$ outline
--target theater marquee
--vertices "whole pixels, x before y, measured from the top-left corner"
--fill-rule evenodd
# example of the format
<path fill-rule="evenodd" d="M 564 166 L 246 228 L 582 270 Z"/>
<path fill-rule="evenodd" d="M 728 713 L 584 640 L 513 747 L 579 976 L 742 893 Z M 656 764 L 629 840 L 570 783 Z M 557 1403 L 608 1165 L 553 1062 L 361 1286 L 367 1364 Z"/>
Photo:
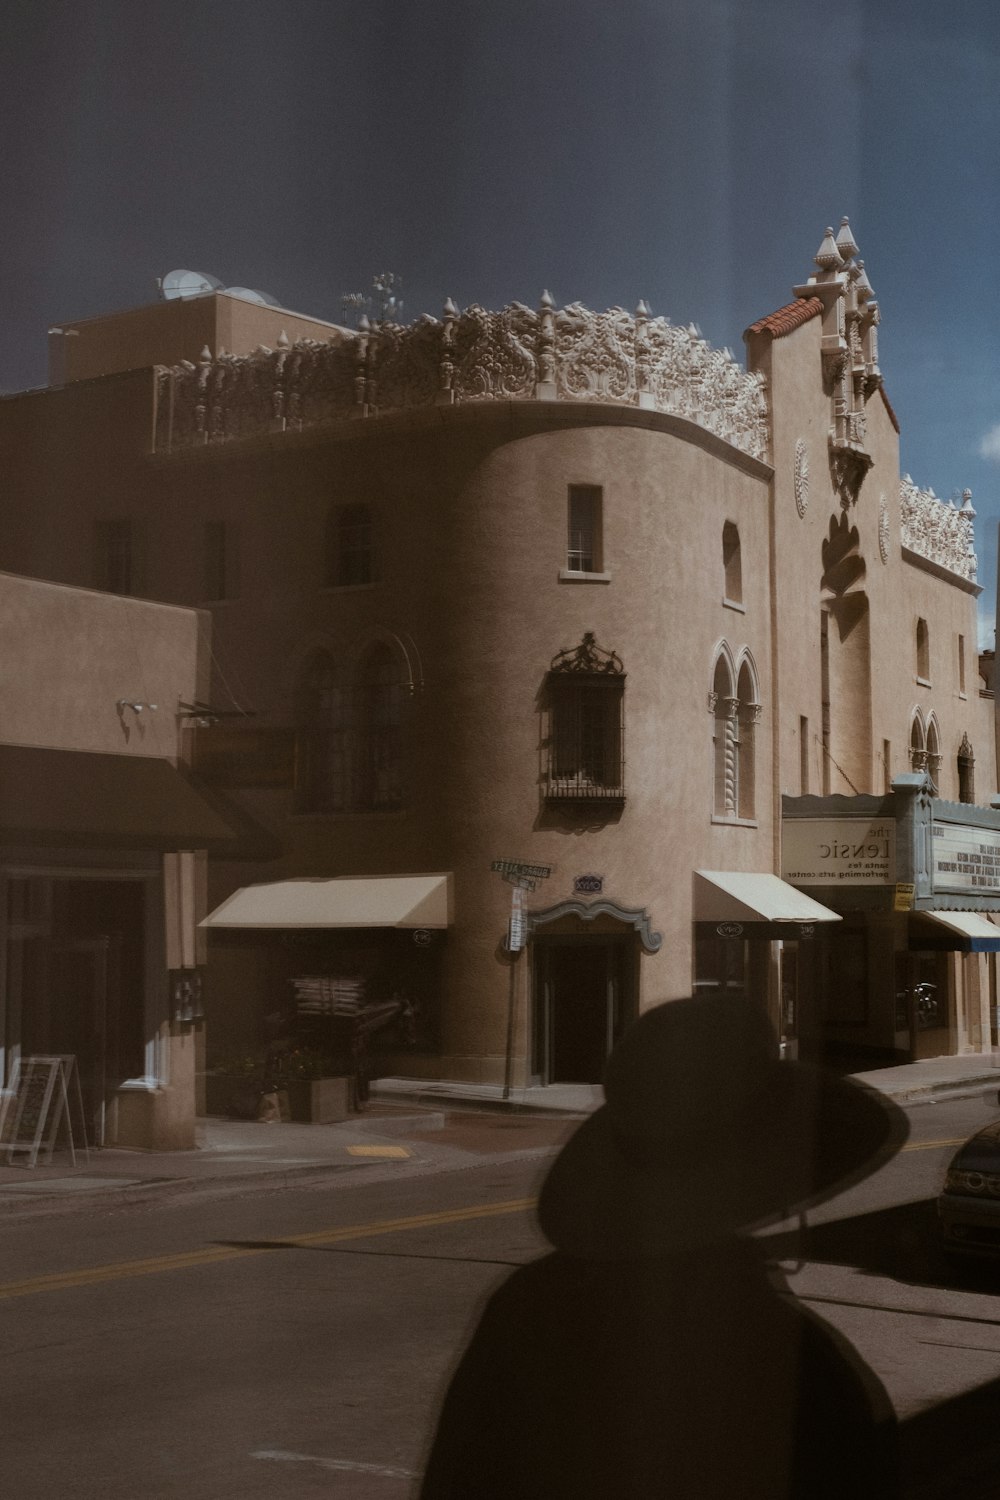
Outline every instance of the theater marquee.
<path fill-rule="evenodd" d="M 896 847 L 896 824 L 893 818 L 880 817 L 872 819 L 784 819 L 782 827 L 783 861 L 782 878 L 793 885 L 889 885 L 895 883 Z"/>

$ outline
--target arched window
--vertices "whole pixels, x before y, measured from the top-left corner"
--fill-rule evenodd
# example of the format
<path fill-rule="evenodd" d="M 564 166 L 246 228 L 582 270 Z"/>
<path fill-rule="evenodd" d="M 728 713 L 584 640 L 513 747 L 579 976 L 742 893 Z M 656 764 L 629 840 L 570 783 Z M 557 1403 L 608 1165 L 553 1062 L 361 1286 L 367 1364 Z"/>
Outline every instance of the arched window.
<path fill-rule="evenodd" d="M 714 784 L 713 799 L 714 816 L 725 819 L 752 819 L 755 814 L 755 733 L 761 710 L 756 675 L 750 654 L 745 652 L 737 670 L 727 644 L 723 643 L 716 657 L 709 703 L 714 722 L 713 747 Z"/>
<path fill-rule="evenodd" d="M 724 596 L 727 602 L 741 604 L 743 600 L 742 581 L 741 548 L 739 531 L 735 523 L 728 521 L 724 525 L 722 543 L 724 571 Z"/>
<path fill-rule="evenodd" d="M 720 653 L 716 662 L 709 702 L 714 719 L 714 813 L 720 817 L 736 817 L 738 808 L 738 736 L 737 721 L 738 699 L 736 695 L 731 662 L 727 653 Z"/>
<path fill-rule="evenodd" d="M 295 800 L 296 810 L 304 812 L 334 812 L 343 810 L 346 804 L 347 777 L 345 704 L 342 688 L 334 661 L 327 651 L 318 650 L 308 658 L 301 672 L 296 694 L 296 747 Z"/>
<path fill-rule="evenodd" d="M 929 630 L 926 620 L 918 617 L 916 628 L 916 674 L 919 679 L 926 682 L 930 680 Z"/>
<path fill-rule="evenodd" d="M 354 697 L 353 774 L 354 806 L 363 811 L 390 811 L 403 805 L 403 726 L 406 689 L 402 665 L 396 653 L 383 641 L 375 641 L 364 654 L 357 669 Z"/>
<path fill-rule="evenodd" d="M 760 715 L 759 695 L 754 674 L 749 661 L 744 660 L 740 668 L 737 686 L 738 763 L 737 794 L 738 813 L 741 818 L 752 819 L 755 814 L 755 728 Z"/>
<path fill-rule="evenodd" d="M 941 759 L 939 730 L 936 719 L 932 713 L 927 723 L 926 732 L 926 768 L 935 791 L 938 789 Z"/>
<path fill-rule="evenodd" d="M 910 760 L 911 770 L 918 773 L 927 769 L 927 755 L 926 736 L 922 718 L 918 709 L 914 714 L 911 722 L 910 739 Z"/>

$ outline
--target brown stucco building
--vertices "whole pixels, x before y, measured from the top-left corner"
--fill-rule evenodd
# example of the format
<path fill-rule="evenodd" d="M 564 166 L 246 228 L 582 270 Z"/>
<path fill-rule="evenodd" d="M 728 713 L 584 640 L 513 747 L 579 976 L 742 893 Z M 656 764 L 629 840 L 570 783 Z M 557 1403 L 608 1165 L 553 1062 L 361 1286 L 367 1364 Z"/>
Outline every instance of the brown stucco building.
<path fill-rule="evenodd" d="M 116 365 L 0 402 L 0 451 L 11 519 L 0 561 L 23 572 L 212 610 L 214 674 L 184 743 L 196 771 L 274 836 L 279 853 L 265 862 L 210 861 L 205 991 L 209 1048 L 257 1044 L 263 1017 L 286 1004 L 296 974 L 362 979 L 375 999 L 405 993 L 418 1004 L 417 1048 L 383 1059 L 383 1070 L 485 1083 L 596 1081 L 613 1038 L 639 1009 L 710 986 L 751 987 L 766 1000 L 791 1049 L 863 1062 L 991 1047 L 1000 849 L 992 700 L 978 677 L 971 500 L 946 504 L 899 475 L 899 430 L 877 366 L 878 307 L 845 225 L 821 244 L 814 277 L 747 332 L 748 368 L 644 308 L 596 314 L 578 305 L 445 310 L 414 325 L 280 331 L 264 349 L 175 360 L 170 315 L 195 320 L 184 301 L 159 308 Z"/>
<path fill-rule="evenodd" d="M 29 1057 L 68 1056 L 74 1058 L 74 1143 L 174 1150 L 194 1145 L 196 1043 L 201 1013 L 197 978 L 204 961 L 204 936 L 196 926 L 199 902 L 203 910 L 205 853 L 234 843 L 234 830 L 178 770 L 178 705 L 206 691 L 209 618 L 197 611 L 0 573 L 0 724 L 0 938 L 4 954 L 0 992 L 0 1120 L 10 1121 L 20 1065 Z"/>

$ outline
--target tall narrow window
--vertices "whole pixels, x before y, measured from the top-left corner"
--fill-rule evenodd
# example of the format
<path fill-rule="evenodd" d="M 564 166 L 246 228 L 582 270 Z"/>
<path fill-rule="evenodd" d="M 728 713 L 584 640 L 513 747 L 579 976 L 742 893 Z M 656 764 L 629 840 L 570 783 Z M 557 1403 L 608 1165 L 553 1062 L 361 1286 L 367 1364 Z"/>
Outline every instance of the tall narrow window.
<path fill-rule="evenodd" d="M 739 760 L 737 809 L 739 817 L 750 820 L 755 816 L 755 733 L 761 710 L 756 685 L 748 663 L 744 662 L 740 670 L 737 686 L 738 706 Z"/>
<path fill-rule="evenodd" d="M 807 717 L 800 716 L 799 723 L 799 752 L 800 774 L 800 794 L 805 795 L 809 793 L 810 787 L 809 762 L 809 721 Z"/>
<path fill-rule="evenodd" d="M 916 628 L 916 675 L 921 681 L 928 682 L 930 678 L 929 632 L 926 620 L 918 617 Z"/>
<path fill-rule="evenodd" d="M 310 657 L 301 676 L 297 692 L 296 714 L 297 722 L 295 788 L 295 803 L 297 811 L 330 813 L 344 810 L 346 805 L 347 773 L 347 728 L 343 693 L 334 661 L 327 652 L 319 651 Z"/>
<path fill-rule="evenodd" d="M 960 633 L 957 638 L 958 644 L 958 690 L 963 696 L 966 692 L 966 665 L 965 636 Z"/>
<path fill-rule="evenodd" d="M 887 794 L 891 792 L 892 786 L 891 757 L 891 743 L 888 739 L 884 739 L 882 756 L 883 762 L 883 791 Z"/>
<path fill-rule="evenodd" d="M 376 581 L 378 573 L 372 507 L 364 502 L 333 507 L 328 517 L 326 582 L 329 586 L 344 587 L 370 584 Z"/>
<path fill-rule="evenodd" d="M 600 487 L 576 485 L 568 487 L 568 522 L 567 569 L 576 572 L 600 572 L 603 566 L 602 551 L 602 491 Z"/>
<path fill-rule="evenodd" d="M 547 799 L 573 801 L 623 801 L 623 694 L 625 673 L 617 654 L 603 650 L 588 631 L 577 648 L 558 653 L 551 663 L 546 686 L 549 713 Z"/>
<path fill-rule="evenodd" d="M 136 542 L 132 520 L 126 518 L 109 518 L 96 522 L 96 560 L 95 579 L 97 588 L 119 594 L 134 594 L 140 586 Z"/>
<path fill-rule="evenodd" d="M 975 760 L 973 748 L 966 732 L 963 736 L 957 757 L 959 790 L 959 801 L 965 803 L 973 803 L 975 799 L 974 774 L 975 770 Z"/>
<path fill-rule="evenodd" d="M 910 739 L 910 759 L 911 771 L 920 772 L 927 769 L 927 753 L 926 736 L 923 723 L 919 713 L 914 714 L 911 724 Z"/>
<path fill-rule="evenodd" d="M 721 654 L 715 665 L 710 703 L 714 719 L 713 753 L 714 771 L 714 790 L 713 803 L 716 816 L 734 818 L 737 814 L 739 791 L 738 729 L 737 716 L 738 704 L 728 658 Z"/>
<path fill-rule="evenodd" d="M 403 804 L 403 720 L 405 688 L 397 655 L 383 642 L 374 642 L 362 659 L 355 683 L 354 782 L 354 806 L 362 811 L 393 811 Z"/>
<path fill-rule="evenodd" d="M 742 581 L 741 548 L 739 531 L 736 524 L 726 521 L 723 531 L 724 592 L 726 601 L 730 603 L 743 603 Z"/>
<path fill-rule="evenodd" d="M 235 536 L 231 527 L 223 520 L 209 520 L 204 523 L 204 599 L 208 601 L 222 601 L 236 597 L 238 593 L 238 561 Z"/>
<path fill-rule="evenodd" d="M 935 792 L 939 791 L 939 781 L 941 758 L 939 733 L 936 719 L 932 713 L 927 725 L 926 730 L 926 768 Z"/>

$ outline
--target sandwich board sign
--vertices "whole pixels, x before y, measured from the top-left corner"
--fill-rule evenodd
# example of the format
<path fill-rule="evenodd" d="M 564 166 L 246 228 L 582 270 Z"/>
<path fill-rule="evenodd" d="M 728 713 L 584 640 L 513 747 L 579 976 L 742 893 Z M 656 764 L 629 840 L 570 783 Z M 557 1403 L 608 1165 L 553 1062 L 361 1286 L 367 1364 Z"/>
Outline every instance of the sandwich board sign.
<path fill-rule="evenodd" d="M 76 1164 L 71 1105 L 71 1096 L 76 1106 L 82 1133 L 82 1145 L 86 1148 L 83 1108 L 77 1069 L 73 1055 L 33 1056 L 21 1059 L 17 1075 L 13 1125 L 7 1143 L 8 1164 L 19 1164 L 36 1167 L 41 1152 L 44 1164 L 50 1162 L 61 1125 L 67 1134 L 72 1163 Z M 18 1159 L 28 1156 L 27 1163 Z"/>

